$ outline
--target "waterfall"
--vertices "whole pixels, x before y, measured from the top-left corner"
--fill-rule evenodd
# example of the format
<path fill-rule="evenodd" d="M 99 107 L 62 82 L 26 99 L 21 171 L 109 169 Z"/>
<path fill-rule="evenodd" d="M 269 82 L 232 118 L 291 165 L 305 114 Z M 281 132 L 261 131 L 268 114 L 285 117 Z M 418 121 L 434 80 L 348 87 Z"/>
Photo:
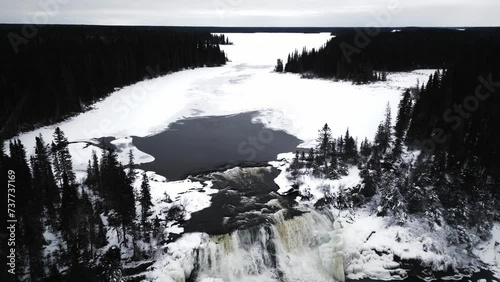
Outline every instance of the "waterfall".
<path fill-rule="evenodd" d="M 196 268 L 192 275 L 200 282 L 231 282 L 235 281 L 250 282 L 260 281 L 265 282 L 277 281 L 290 282 L 311 282 L 344 281 L 343 242 L 342 237 L 339 233 L 332 213 L 328 211 L 312 211 L 290 219 L 285 219 L 284 212 L 280 210 L 268 223 L 243 230 L 238 230 L 228 234 L 212 236 L 196 251 Z"/>

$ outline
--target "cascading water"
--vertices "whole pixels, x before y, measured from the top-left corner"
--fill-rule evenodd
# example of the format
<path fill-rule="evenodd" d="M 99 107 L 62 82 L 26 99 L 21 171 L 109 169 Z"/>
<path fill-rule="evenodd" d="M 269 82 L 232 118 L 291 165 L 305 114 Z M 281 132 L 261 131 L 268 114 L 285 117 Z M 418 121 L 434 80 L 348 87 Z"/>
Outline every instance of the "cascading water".
<path fill-rule="evenodd" d="M 308 282 L 345 281 L 342 247 L 343 243 L 341 235 L 337 233 L 333 214 L 328 211 L 312 211 L 290 219 L 285 219 L 283 211 L 279 211 L 269 223 L 243 230 L 238 230 L 228 234 L 211 236 L 196 252 L 196 267 L 192 275 L 193 281 L 206 282 L 232 282 L 236 281 L 249 282 L 259 281 Z"/>

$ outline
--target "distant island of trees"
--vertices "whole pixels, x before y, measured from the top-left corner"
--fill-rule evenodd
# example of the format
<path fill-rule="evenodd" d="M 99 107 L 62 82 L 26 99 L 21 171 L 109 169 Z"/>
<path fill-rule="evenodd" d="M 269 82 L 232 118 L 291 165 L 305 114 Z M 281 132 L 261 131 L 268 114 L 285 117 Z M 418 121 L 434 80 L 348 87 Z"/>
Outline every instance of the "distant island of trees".
<path fill-rule="evenodd" d="M 472 29 L 461 30 L 438 28 L 409 28 L 394 32 L 384 29 L 372 37 L 363 29 L 342 30 L 319 49 L 295 51 L 288 55 L 287 62 L 277 63 L 276 70 L 286 72 L 302 74 L 307 77 L 331 78 L 350 81 L 359 84 L 383 80 L 387 72 L 406 71 L 417 69 L 441 69 L 462 68 L 470 66 L 476 69 L 497 65 L 489 62 L 500 62 L 500 55 L 496 50 L 500 50 L 500 30 L 496 28 Z"/>

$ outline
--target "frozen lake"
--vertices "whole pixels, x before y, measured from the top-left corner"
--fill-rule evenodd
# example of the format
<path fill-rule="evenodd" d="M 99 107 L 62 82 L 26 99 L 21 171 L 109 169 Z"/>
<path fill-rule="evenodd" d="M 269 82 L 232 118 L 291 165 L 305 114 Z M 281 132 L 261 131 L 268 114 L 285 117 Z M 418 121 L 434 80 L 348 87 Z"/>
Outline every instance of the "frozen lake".
<path fill-rule="evenodd" d="M 260 123 L 252 123 L 252 117 L 258 115 L 258 111 L 233 115 L 185 119 L 171 124 L 168 129 L 156 135 L 140 138 L 133 138 L 134 145 L 140 150 L 155 157 L 155 161 L 151 163 L 145 163 L 139 168 L 150 171 L 155 171 L 171 180 L 177 180 L 185 178 L 186 174 L 204 170 L 209 170 L 228 163 L 243 162 L 258 162 L 275 160 L 279 153 L 294 151 L 302 141 L 284 131 L 267 129 Z"/>

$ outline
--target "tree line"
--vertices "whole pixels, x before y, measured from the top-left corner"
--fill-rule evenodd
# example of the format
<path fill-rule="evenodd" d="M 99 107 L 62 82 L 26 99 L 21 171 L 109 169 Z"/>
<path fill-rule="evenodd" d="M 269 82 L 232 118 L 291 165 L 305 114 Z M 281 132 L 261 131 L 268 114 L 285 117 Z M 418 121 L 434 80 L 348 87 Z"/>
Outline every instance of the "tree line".
<path fill-rule="evenodd" d="M 141 80 L 188 68 L 207 66 L 218 66 L 224 64 L 227 60 L 224 52 L 220 50 L 219 45 L 231 43 L 224 35 L 216 36 L 205 31 L 181 30 L 159 27 L 69 26 L 37 26 L 37 34 L 29 40 L 23 37 L 23 25 L 0 25 L 0 88 L 2 95 L 0 106 L 0 132 L 6 139 L 13 136 L 18 132 L 32 129 L 41 125 L 50 124 L 61 120 L 75 113 L 85 110 L 93 103 L 119 88 Z M 13 46 L 17 46 L 18 52 L 14 51 Z"/>
<path fill-rule="evenodd" d="M 360 30 L 349 30 L 339 33 L 319 49 L 296 51 L 289 55 L 283 68 L 284 72 L 298 73 L 318 77 L 353 81 L 355 83 L 367 83 L 384 79 L 388 72 L 405 71 L 428 68 L 433 69 L 447 69 L 459 65 L 475 63 L 477 67 L 486 67 L 490 65 L 489 61 L 499 62 L 498 50 L 500 46 L 500 31 L 496 28 L 486 28 L 468 29 L 463 31 L 441 28 L 407 28 L 397 32 L 383 29 L 375 36 L 370 36 Z"/>

